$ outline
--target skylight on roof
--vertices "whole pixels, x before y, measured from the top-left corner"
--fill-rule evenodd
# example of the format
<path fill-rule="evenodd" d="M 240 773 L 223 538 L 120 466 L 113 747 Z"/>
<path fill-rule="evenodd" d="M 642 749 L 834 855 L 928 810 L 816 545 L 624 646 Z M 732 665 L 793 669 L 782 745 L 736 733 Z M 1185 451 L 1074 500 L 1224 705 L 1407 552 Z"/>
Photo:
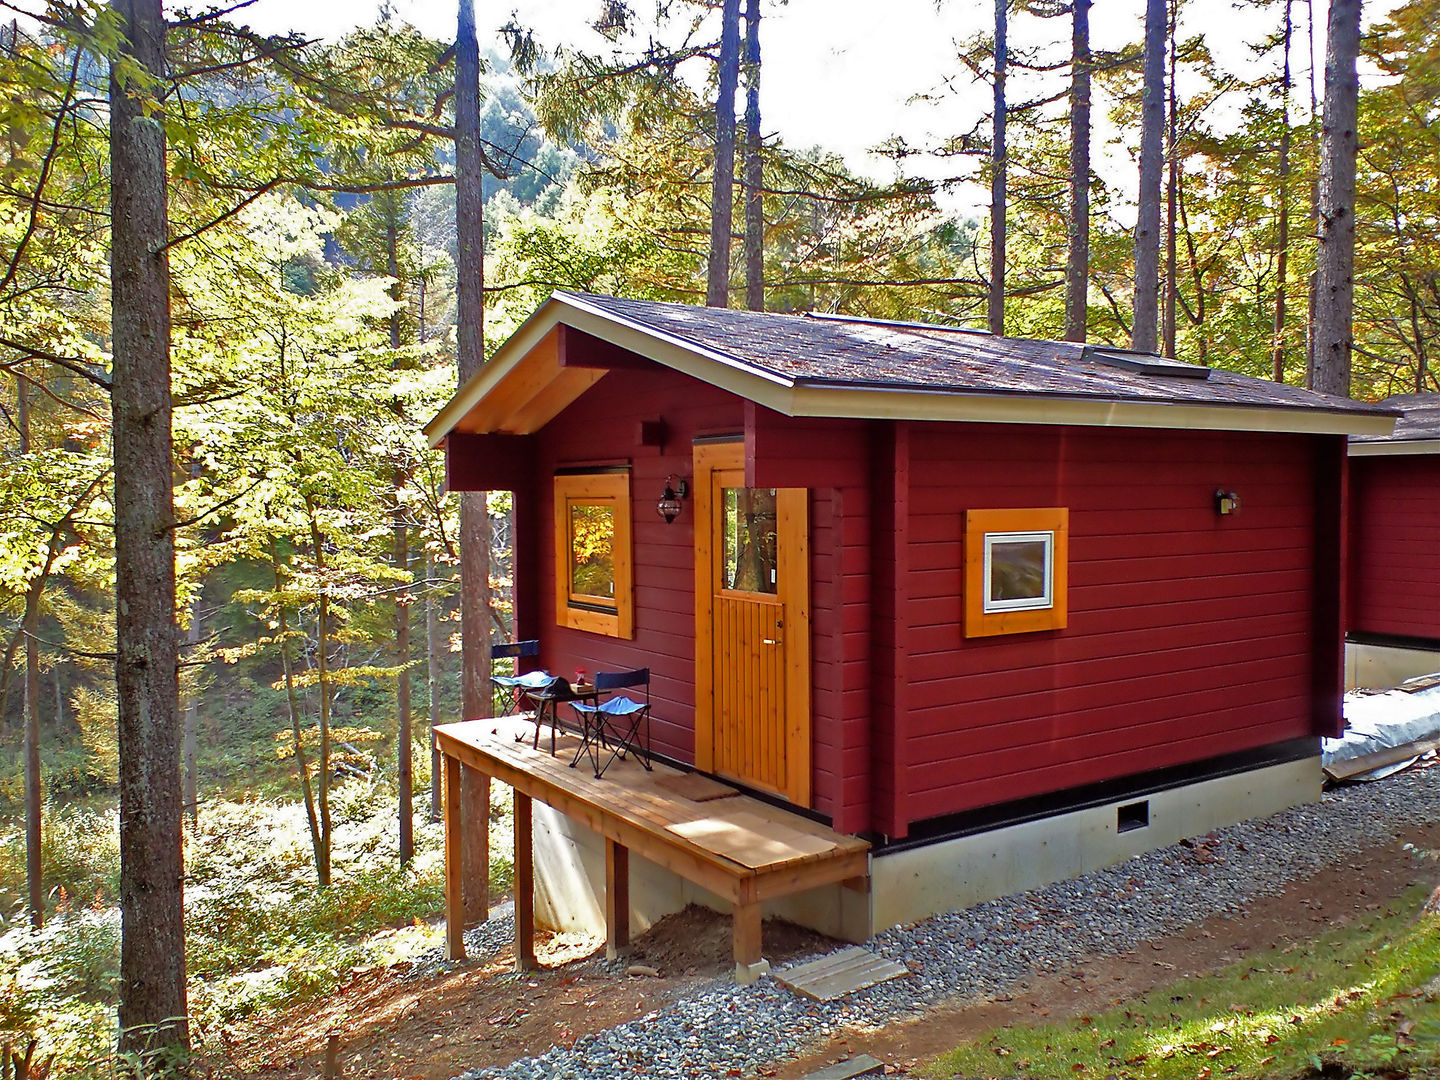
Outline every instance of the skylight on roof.
<path fill-rule="evenodd" d="M 1123 370 L 1151 376 L 1204 380 L 1209 378 L 1211 368 L 1182 362 L 1155 354 L 1110 347 L 1085 346 L 1082 354 L 1083 358 Z"/>

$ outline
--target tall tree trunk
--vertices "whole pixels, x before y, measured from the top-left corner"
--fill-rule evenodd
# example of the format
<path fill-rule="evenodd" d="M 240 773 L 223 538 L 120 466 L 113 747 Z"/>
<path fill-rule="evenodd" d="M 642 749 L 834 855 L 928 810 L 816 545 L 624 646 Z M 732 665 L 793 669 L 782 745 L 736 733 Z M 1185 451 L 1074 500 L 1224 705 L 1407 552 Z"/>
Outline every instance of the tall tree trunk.
<path fill-rule="evenodd" d="M 706 305 L 714 307 L 728 307 L 735 145 L 735 98 L 738 81 L 739 57 L 739 0 L 723 0 L 721 45 L 719 61 L 718 86 L 714 112 L 716 141 L 712 181 L 710 246 L 707 273 Z"/>
<path fill-rule="evenodd" d="M 1321 151 L 1319 131 L 1315 122 L 1319 112 L 1315 66 L 1313 60 L 1315 53 L 1315 23 L 1314 0 L 1306 0 L 1307 18 L 1308 76 L 1310 129 L 1312 133 L 1309 211 L 1309 235 L 1318 238 L 1320 209 L 1319 184 Z M 1312 269 L 1307 284 L 1306 363 L 1306 385 L 1313 388 L 1313 378 L 1315 363 L 1317 273 Z"/>
<path fill-rule="evenodd" d="M 1067 224 L 1067 264 L 1066 273 L 1064 341 L 1084 342 L 1087 336 L 1089 228 L 1091 61 L 1089 38 L 1089 10 L 1091 0 L 1072 0 L 1072 80 L 1070 94 L 1070 212 Z"/>
<path fill-rule="evenodd" d="M 428 701 L 428 718 L 430 729 L 431 767 L 431 796 L 430 801 L 432 818 L 440 820 L 442 812 L 442 761 L 433 728 L 440 723 L 439 693 L 441 676 L 441 642 L 438 607 L 434 591 L 436 568 L 433 557 L 427 559 L 426 579 L 428 583 L 425 604 L 425 619 Z"/>
<path fill-rule="evenodd" d="M 190 812 L 192 823 L 198 823 L 197 735 L 199 708 L 199 694 L 193 688 L 186 696 L 183 733 L 184 789 L 185 804 Z M 191 605 L 187 642 L 193 661 L 193 651 L 202 639 L 199 596 Z"/>
<path fill-rule="evenodd" d="M 38 646 L 39 612 L 44 576 L 39 576 L 26 590 L 22 632 L 25 638 L 25 673 L 23 701 L 23 730 L 25 829 L 27 893 L 30 922 L 36 928 L 42 927 L 44 918 L 44 893 L 42 863 L 42 789 L 39 747 L 40 737 L 39 712 L 39 661 Z M 19 433 L 21 455 L 29 455 L 32 450 L 28 386 L 22 377 L 17 379 L 17 400 L 16 421 Z"/>
<path fill-rule="evenodd" d="M 1162 349 L 1165 356 L 1176 358 L 1176 313 L 1178 292 L 1177 225 L 1177 211 L 1179 176 L 1177 97 L 1175 87 L 1177 62 L 1176 33 L 1179 0 L 1172 0 L 1169 9 L 1168 31 L 1169 69 L 1167 84 L 1167 122 L 1166 157 L 1167 161 L 1166 222 L 1166 260 L 1164 306 L 1162 320 Z"/>
<path fill-rule="evenodd" d="M 461 386 L 477 374 L 484 362 L 483 337 L 483 223 L 482 158 L 479 131 L 479 52 L 472 0 L 459 0 L 456 52 L 456 180 L 458 261 L 457 266 L 458 378 Z M 460 547 L 462 667 L 462 706 L 466 719 L 491 715 L 490 582 L 490 529 L 487 492 L 466 492 L 460 498 Z M 477 866 L 478 848 L 466 844 L 467 857 L 462 876 L 467 885 L 465 909 L 467 924 L 488 920 L 488 866 Z M 462 802 L 487 814 L 490 801 L 489 777 L 475 769 L 465 769 Z M 488 829 L 488 819 L 472 822 L 473 829 Z"/>
<path fill-rule="evenodd" d="M 1350 390 L 1355 224 L 1354 194 L 1356 167 L 1358 84 L 1356 65 L 1359 47 L 1361 0 L 1331 0 L 1327 38 L 1325 93 L 1320 176 L 1320 225 L 1316 291 L 1317 305 L 1313 389 L 1348 398 Z"/>
<path fill-rule="evenodd" d="M 1133 300 L 1132 349 L 1153 354 L 1156 348 L 1159 296 L 1160 189 L 1163 165 L 1162 146 L 1165 112 L 1165 81 L 1164 76 L 1167 17 L 1165 0 L 1147 0 L 1145 30 L 1144 77 L 1138 213 L 1134 246 L 1135 283 Z"/>
<path fill-rule="evenodd" d="M 990 275 L 987 304 L 988 328 L 993 335 L 1003 336 L 1005 322 L 1008 157 L 1006 144 L 1007 124 L 1006 85 L 1008 61 L 1008 0 L 994 0 L 993 106 L 992 115 L 990 242 Z"/>
<path fill-rule="evenodd" d="M 299 697 L 295 684 L 293 662 L 291 658 L 288 619 L 283 597 L 284 583 L 277 545 L 272 536 L 269 546 L 276 599 L 277 623 L 281 645 L 282 668 L 292 732 L 293 747 L 307 818 L 318 882 L 319 869 L 323 862 L 321 834 L 315 799 L 303 743 Z"/>
<path fill-rule="evenodd" d="M 396 688 L 397 730 L 396 740 L 397 762 L 398 842 L 401 866 L 409 865 L 414 853 L 413 810 L 413 768 L 410 659 L 410 581 L 405 581 L 403 592 L 397 594 L 395 617 L 395 651 L 398 670 Z M 409 478 L 403 465 L 398 463 L 393 475 L 392 525 L 394 540 L 394 564 L 401 575 L 409 576 L 409 524 L 403 493 Z M 390 293 L 397 306 L 389 318 L 389 338 L 392 350 L 401 349 L 403 334 L 401 310 L 398 305 L 403 300 L 404 290 L 400 277 L 398 212 L 392 212 L 387 219 L 387 274 L 395 280 Z M 397 399 L 395 408 L 403 424 L 403 411 Z M 391 208 L 398 211 L 398 199 Z"/>
<path fill-rule="evenodd" d="M 1290 118 L 1292 17 L 1292 0 L 1285 0 L 1283 31 L 1282 120 L 1279 150 L 1277 216 L 1277 281 L 1272 352 L 1272 377 L 1275 382 L 1284 382 L 1285 336 L 1289 242 L 1289 205 L 1291 133 Z"/>
<path fill-rule="evenodd" d="M 24 632 L 26 636 L 24 698 L 24 776 L 27 891 L 30 920 L 33 927 L 40 928 L 44 919 L 44 893 L 42 862 L 42 810 L 43 798 L 39 750 L 40 734 L 39 711 L 39 646 L 38 641 L 40 588 L 27 589 L 24 619 Z"/>
<path fill-rule="evenodd" d="M 746 137 L 744 159 L 746 309 L 754 311 L 765 311 L 764 269 L 763 169 L 760 100 L 761 59 L 759 32 L 760 16 L 760 0 L 747 0 L 745 66 L 746 100 L 745 127 Z"/>
<path fill-rule="evenodd" d="M 165 132 L 162 101 L 151 87 L 122 81 L 124 66 L 110 66 L 111 271 L 113 334 L 112 435 L 114 462 L 116 621 L 122 934 L 118 1021 L 121 1051 L 188 1046 L 183 909 L 183 791 L 179 757 L 178 644 L 176 627 L 170 385 L 170 330 Z M 160 0 L 114 0 L 124 29 L 119 47 L 141 73 L 159 80 L 165 73 L 165 23 Z"/>
<path fill-rule="evenodd" d="M 329 789 L 331 754 L 330 722 L 333 702 L 328 653 L 330 624 L 330 600 L 328 583 L 325 579 L 325 561 L 324 540 L 320 531 L 313 500 L 306 498 L 313 557 L 318 583 L 316 670 L 319 710 L 319 746 L 317 766 L 317 803 L 319 822 L 319 858 L 317 862 L 317 881 L 321 889 L 331 884 L 332 823 L 329 804 Z"/>

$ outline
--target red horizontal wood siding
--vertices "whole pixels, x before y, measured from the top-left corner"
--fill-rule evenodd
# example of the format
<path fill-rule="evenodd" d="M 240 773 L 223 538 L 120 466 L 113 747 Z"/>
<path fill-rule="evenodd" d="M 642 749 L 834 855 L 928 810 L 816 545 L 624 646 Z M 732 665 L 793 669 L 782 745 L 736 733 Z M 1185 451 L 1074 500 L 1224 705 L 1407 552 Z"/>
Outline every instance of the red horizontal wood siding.
<path fill-rule="evenodd" d="M 1348 629 L 1358 632 L 1440 640 L 1440 498 L 1440 455 L 1386 456 L 1351 458 L 1351 512 L 1348 516 L 1351 597 Z"/>
<path fill-rule="evenodd" d="M 910 822 L 1194 761 L 1311 734 L 1315 728 L 1317 515 L 1318 447 L 1310 437 L 1232 433 L 912 424 L 903 549 L 882 569 L 906 572 L 897 621 L 896 695 L 904 695 L 905 818 Z M 1064 630 L 967 639 L 963 635 L 963 522 L 966 509 L 1069 507 L 1069 624 Z M 1240 494 L 1240 513 L 1219 517 L 1212 498 L 1219 487 Z"/>

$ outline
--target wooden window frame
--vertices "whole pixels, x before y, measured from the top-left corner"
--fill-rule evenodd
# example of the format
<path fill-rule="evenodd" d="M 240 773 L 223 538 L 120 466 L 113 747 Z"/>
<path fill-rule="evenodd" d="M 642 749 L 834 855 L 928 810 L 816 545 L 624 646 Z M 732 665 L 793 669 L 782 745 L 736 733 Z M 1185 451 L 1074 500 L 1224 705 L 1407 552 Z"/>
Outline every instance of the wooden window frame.
<path fill-rule="evenodd" d="M 631 502 L 629 471 L 557 474 L 554 478 L 555 602 L 557 625 L 617 638 L 633 639 L 634 621 Z M 592 600 L 580 601 L 571 593 L 571 507 L 577 505 L 610 505 L 614 524 L 613 550 L 614 568 L 613 606 Z"/>
<path fill-rule="evenodd" d="M 965 515 L 964 633 L 967 638 L 1065 629 L 1068 619 L 1068 508 L 1051 507 L 995 510 L 969 510 Z M 1050 534 L 1049 566 L 1050 602 L 1044 606 L 1008 606 L 999 610 L 987 610 L 989 558 L 990 547 L 996 539 L 1040 536 Z"/>

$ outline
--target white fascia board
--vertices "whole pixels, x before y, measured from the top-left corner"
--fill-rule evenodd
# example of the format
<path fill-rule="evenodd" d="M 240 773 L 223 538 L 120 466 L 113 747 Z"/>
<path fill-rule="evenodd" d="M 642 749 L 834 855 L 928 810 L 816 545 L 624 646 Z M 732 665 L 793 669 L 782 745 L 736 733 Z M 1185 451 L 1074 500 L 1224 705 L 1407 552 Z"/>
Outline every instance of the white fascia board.
<path fill-rule="evenodd" d="M 791 415 L 876 418 L 880 419 L 1029 424 L 1321 434 L 1385 434 L 1391 429 L 1393 417 L 1316 410 L 1224 405 L 1198 405 L 1149 402 L 1092 400 L 1044 395 L 993 395 L 801 386 L 792 395 L 794 410 L 778 409 Z"/>
<path fill-rule="evenodd" d="M 1440 439 L 1426 439 L 1422 440 L 1397 440 L 1378 442 L 1351 442 L 1348 449 L 1349 456 L 1356 457 L 1381 456 L 1430 455 L 1440 454 Z"/>

